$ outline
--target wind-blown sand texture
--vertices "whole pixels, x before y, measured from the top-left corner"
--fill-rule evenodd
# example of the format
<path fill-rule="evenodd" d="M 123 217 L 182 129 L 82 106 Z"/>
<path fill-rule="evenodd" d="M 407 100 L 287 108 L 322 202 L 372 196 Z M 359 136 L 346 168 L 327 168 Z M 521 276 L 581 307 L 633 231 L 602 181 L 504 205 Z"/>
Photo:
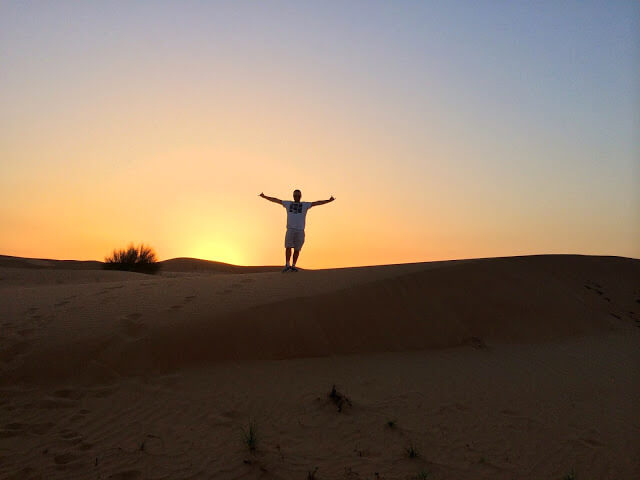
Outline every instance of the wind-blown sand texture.
<path fill-rule="evenodd" d="M 574 470 L 576 479 L 640 479 L 640 261 L 628 258 L 552 255 L 467 260 L 313 271 L 282 274 L 269 267 L 236 267 L 187 259 L 168 260 L 160 276 L 101 270 L 99 262 L 59 263 L 55 261 L 0 257 L 0 479 L 207 479 L 211 478 L 338 479 L 560 479 Z M 255 452 L 243 442 L 243 432 L 252 422 L 258 431 Z M 350 401 L 339 405 L 328 396 L 333 385 Z M 413 445 L 419 456 L 411 459 L 406 450 Z"/>

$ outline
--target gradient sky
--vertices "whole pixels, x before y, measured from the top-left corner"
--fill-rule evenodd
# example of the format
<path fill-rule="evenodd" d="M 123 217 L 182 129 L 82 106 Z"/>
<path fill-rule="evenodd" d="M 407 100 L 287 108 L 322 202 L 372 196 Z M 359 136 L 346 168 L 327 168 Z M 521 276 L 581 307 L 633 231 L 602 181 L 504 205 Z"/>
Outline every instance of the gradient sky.
<path fill-rule="evenodd" d="M 336 203 L 311 209 L 307 218 L 307 239 L 299 265 L 312 268 L 544 253 L 605 254 L 640 258 L 640 1 L 552 1 L 538 2 L 446 1 L 436 2 L 237 2 L 0 2 L 0 254 L 51 258 L 98 259 L 132 241 L 152 244 L 161 259 L 190 256 L 241 264 L 282 264 L 285 210 L 256 196 L 261 193 L 290 200 L 293 188 L 301 188 L 304 201 L 337 197 Z"/>

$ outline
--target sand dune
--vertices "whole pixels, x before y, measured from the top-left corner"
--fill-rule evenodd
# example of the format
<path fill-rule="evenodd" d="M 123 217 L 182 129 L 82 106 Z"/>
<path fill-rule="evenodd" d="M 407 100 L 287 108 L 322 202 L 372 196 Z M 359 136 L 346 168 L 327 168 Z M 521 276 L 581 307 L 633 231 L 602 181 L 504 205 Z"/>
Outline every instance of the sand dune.
<path fill-rule="evenodd" d="M 228 277 L 152 277 L 122 272 L 99 272 L 123 274 L 126 280 L 90 285 L 80 284 L 71 289 L 64 286 L 3 291 L 21 299 L 8 316 L 19 319 L 20 308 L 34 309 L 30 317 L 37 317 L 37 330 L 17 343 L 29 347 L 19 355 L 4 354 L 3 380 L 13 382 L 22 380 L 37 381 L 83 376 L 83 369 L 95 364 L 121 375 L 171 371 L 192 364 L 237 360 L 280 359 L 354 353 L 369 353 L 502 343 L 536 342 L 620 330 L 634 322 L 634 285 L 640 285 L 638 261 L 618 258 L 552 257 L 539 256 L 418 264 L 372 268 L 300 272 L 292 275 L 258 274 Z"/>
<path fill-rule="evenodd" d="M 280 272 L 282 266 L 239 266 L 225 263 L 186 257 L 180 257 L 160 262 L 162 271 L 167 272 L 196 272 L 219 273 L 249 273 L 272 272 Z"/>
<path fill-rule="evenodd" d="M 279 272 L 282 266 L 240 266 L 226 263 L 187 257 L 179 257 L 158 262 L 161 272 L 195 272 L 218 273 L 242 273 Z M 89 260 L 85 261 L 19 257 L 0 255 L 0 268 L 6 268 L 49 271 L 72 270 L 89 270 L 93 271 L 102 269 L 104 262 Z"/>
<path fill-rule="evenodd" d="M 640 400 L 640 261 L 629 258 L 552 255 L 468 260 L 311 271 L 288 274 L 262 272 L 222 275 L 215 264 L 208 271 L 189 259 L 156 276 L 102 270 L 18 267 L 15 260 L 0 268 L 0 478 L 304 478 L 317 465 L 319 478 L 414 478 L 427 469 L 439 478 L 556 478 L 573 467 L 596 478 L 638 478 L 640 437 L 633 406 Z M 243 451 L 239 428 L 252 418 L 260 423 L 262 449 L 253 455 Z M 353 406 L 337 416 L 326 394 L 334 382 L 353 399 Z M 403 454 L 408 443 L 416 443 L 423 454 L 414 463 Z M 390 418 L 398 418 L 399 428 L 383 427 Z"/>

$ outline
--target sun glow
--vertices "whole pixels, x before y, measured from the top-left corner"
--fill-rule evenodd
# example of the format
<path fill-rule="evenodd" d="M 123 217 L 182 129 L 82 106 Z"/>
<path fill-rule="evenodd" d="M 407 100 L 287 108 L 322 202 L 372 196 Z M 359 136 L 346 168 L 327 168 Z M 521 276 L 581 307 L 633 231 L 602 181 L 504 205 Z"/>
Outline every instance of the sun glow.
<path fill-rule="evenodd" d="M 217 241 L 213 240 L 209 241 L 205 241 L 191 248 L 186 248 L 184 256 L 238 265 L 242 265 L 246 264 L 246 256 L 230 243 Z"/>

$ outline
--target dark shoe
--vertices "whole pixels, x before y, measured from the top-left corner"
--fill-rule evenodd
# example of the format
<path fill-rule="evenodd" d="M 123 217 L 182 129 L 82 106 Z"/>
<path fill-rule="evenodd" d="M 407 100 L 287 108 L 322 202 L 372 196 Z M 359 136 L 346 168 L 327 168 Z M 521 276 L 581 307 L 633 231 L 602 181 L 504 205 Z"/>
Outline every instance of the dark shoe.
<path fill-rule="evenodd" d="M 290 271 L 296 272 L 300 271 L 294 266 L 293 266 L 289 268 L 292 270 Z"/>
<path fill-rule="evenodd" d="M 291 267 L 289 266 L 285 266 L 285 267 L 282 271 L 282 273 L 284 273 L 291 269 Z"/>

